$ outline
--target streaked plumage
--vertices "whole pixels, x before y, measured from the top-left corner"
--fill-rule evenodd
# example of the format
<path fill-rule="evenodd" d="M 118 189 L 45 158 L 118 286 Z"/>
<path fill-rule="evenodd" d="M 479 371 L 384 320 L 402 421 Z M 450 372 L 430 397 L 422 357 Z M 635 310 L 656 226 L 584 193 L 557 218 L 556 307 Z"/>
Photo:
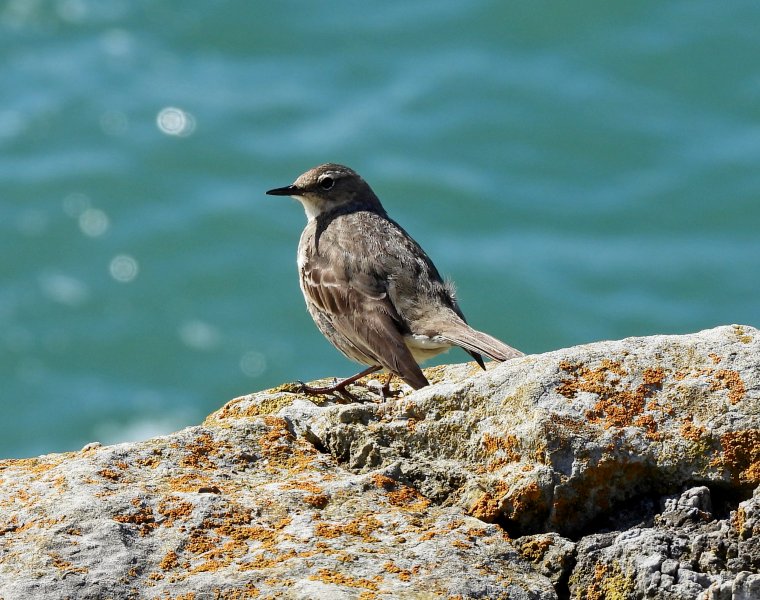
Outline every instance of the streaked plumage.
<path fill-rule="evenodd" d="M 487 334 L 469 328 L 456 301 L 452 287 L 444 282 L 429 257 L 401 226 L 389 218 L 376 195 L 361 177 L 348 167 L 326 163 L 304 173 L 290 186 L 269 190 L 268 195 L 292 195 L 304 205 L 308 221 L 298 246 L 298 265 L 301 287 L 309 312 L 320 330 L 334 346 L 350 359 L 368 366 L 380 366 L 397 375 L 416 390 L 429 384 L 418 364 L 454 346 L 462 347 L 483 367 L 482 354 L 500 362 L 523 354 Z"/>

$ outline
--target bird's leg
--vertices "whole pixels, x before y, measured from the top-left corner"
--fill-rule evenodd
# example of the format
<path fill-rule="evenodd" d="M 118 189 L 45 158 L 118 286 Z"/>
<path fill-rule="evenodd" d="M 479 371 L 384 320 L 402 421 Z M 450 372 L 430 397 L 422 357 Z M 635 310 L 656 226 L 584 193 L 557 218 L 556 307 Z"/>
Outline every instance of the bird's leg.
<path fill-rule="evenodd" d="M 307 385 L 301 382 L 300 392 L 309 395 L 315 395 L 337 393 L 353 402 L 358 400 L 345 388 L 349 385 L 355 382 L 365 376 L 380 370 L 382 367 L 378 365 L 373 365 L 353 376 L 349 377 L 330 386 L 316 387 Z"/>
<path fill-rule="evenodd" d="M 387 378 L 385 382 L 381 388 L 381 394 L 384 399 L 390 397 L 394 395 L 391 391 L 390 385 L 394 375 L 393 372 L 389 372 Z"/>

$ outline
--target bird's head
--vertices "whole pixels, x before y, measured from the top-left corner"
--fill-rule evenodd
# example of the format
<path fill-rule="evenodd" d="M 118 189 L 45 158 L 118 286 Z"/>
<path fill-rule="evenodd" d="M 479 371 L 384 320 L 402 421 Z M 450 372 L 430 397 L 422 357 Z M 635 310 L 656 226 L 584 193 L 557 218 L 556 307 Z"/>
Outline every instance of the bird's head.
<path fill-rule="evenodd" d="M 315 219 L 322 213 L 334 210 L 339 207 L 356 205 L 358 209 L 369 209 L 382 210 L 379 201 L 367 183 L 353 170 L 345 166 L 332 163 L 327 163 L 311 169 L 302 174 L 289 186 L 272 189 L 265 193 L 269 195 L 292 196 L 301 202 L 309 220 Z"/>

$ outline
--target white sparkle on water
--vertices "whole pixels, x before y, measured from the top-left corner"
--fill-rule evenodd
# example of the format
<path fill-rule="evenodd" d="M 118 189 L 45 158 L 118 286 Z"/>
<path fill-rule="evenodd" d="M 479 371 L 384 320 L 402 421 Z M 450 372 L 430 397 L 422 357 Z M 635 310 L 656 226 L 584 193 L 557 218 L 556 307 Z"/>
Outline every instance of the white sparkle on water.
<path fill-rule="evenodd" d="M 217 328 L 210 324 L 199 320 L 192 320 L 184 322 L 180 327 L 178 331 L 181 341 L 188 347 L 199 350 L 209 350 L 218 345 L 222 337 Z"/>
<path fill-rule="evenodd" d="M 242 355 L 239 363 L 241 371 L 247 376 L 253 378 L 260 376 L 266 371 L 267 367 L 266 357 L 262 352 L 251 350 Z"/>
<path fill-rule="evenodd" d="M 90 237 L 99 237 L 106 233 L 109 227 L 110 223 L 109 219 L 105 212 L 99 209 L 91 208 L 87 208 L 80 214 L 78 219 L 80 230 L 86 235 Z"/>
<path fill-rule="evenodd" d="M 114 256 L 109 265 L 109 271 L 111 276 L 118 282 L 127 283 L 132 281 L 137 277 L 139 270 L 139 266 L 136 260 L 131 256 L 125 254 Z"/>
<path fill-rule="evenodd" d="M 192 114 L 176 107 L 165 107 L 158 113 L 156 121 L 159 130 L 167 135 L 183 137 L 191 135 L 195 128 L 195 120 Z"/>

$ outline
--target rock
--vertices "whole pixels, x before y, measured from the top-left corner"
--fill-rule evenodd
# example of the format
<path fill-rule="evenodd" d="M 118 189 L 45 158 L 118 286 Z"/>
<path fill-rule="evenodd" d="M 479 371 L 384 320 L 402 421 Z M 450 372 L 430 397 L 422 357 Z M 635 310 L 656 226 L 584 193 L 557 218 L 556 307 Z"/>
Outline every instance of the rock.
<path fill-rule="evenodd" d="M 575 558 L 576 546 L 573 542 L 554 533 L 547 533 L 522 537 L 515 540 L 514 544 L 523 558 L 530 561 L 539 572 L 550 580 L 555 589 L 566 587 L 568 579 L 575 564 Z"/>
<path fill-rule="evenodd" d="M 171 597 L 216 598 L 277 597 L 308 598 L 398 597 L 413 591 L 442 596 L 538 598 L 555 598 L 550 582 L 537 575 L 517 553 L 502 530 L 461 513 L 457 508 L 436 506 L 401 480 L 398 470 L 392 467 L 361 474 L 350 473 L 294 432 L 285 418 L 264 414 L 186 430 L 147 442 L 104 447 L 68 455 L 50 455 L 24 461 L 6 461 L 2 466 L 2 554 L 0 558 L 0 595 L 4 600 L 38 598 L 158 598 Z M 287 396 L 294 409 L 305 401 Z"/>
<path fill-rule="evenodd" d="M 485 374 L 471 363 L 427 369 L 432 386 L 380 403 L 373 392 L 358 392 L 365 403 L 337 404 L 334 398 L 306 399 L 289 385 L 234 399 L 198 426 L 144 442 L 112 446 L 88 445 L 82 452 L 0 462 L 0 598 L 366 598 L 431 597 L 492 598 L 755 598 L 760 587 L 760 334 L 748 326 L 728 326 L 684 336 L 658 336 L 597 343 L 492 365 Z"/>
<path fill-rule="evenodd" d="M 702 507 L 708 502 L 706 487 L 688 489 L 676 499 L 669 499 L 664 503 L 665 511 L 656 517 L 652 527 L 585 536 L 576 546 L 576 565 L 569 581 L 569 587 L 574 597 L 592 596 L 595 591 L 625 590 L 629 597 L 664 599 L 696 598 L 705 599 L 732 598 L 755 593 L 756 574 L 760 569 L 759 530 L 742 540 L 743 515 L 757 516 L 759 505 L 757 496 L 740 504 L 725 520 L 703 511 L 690 513 L 685 519 L 682 511 L 691 509 L 694 498 L 699 496 Z"/>

